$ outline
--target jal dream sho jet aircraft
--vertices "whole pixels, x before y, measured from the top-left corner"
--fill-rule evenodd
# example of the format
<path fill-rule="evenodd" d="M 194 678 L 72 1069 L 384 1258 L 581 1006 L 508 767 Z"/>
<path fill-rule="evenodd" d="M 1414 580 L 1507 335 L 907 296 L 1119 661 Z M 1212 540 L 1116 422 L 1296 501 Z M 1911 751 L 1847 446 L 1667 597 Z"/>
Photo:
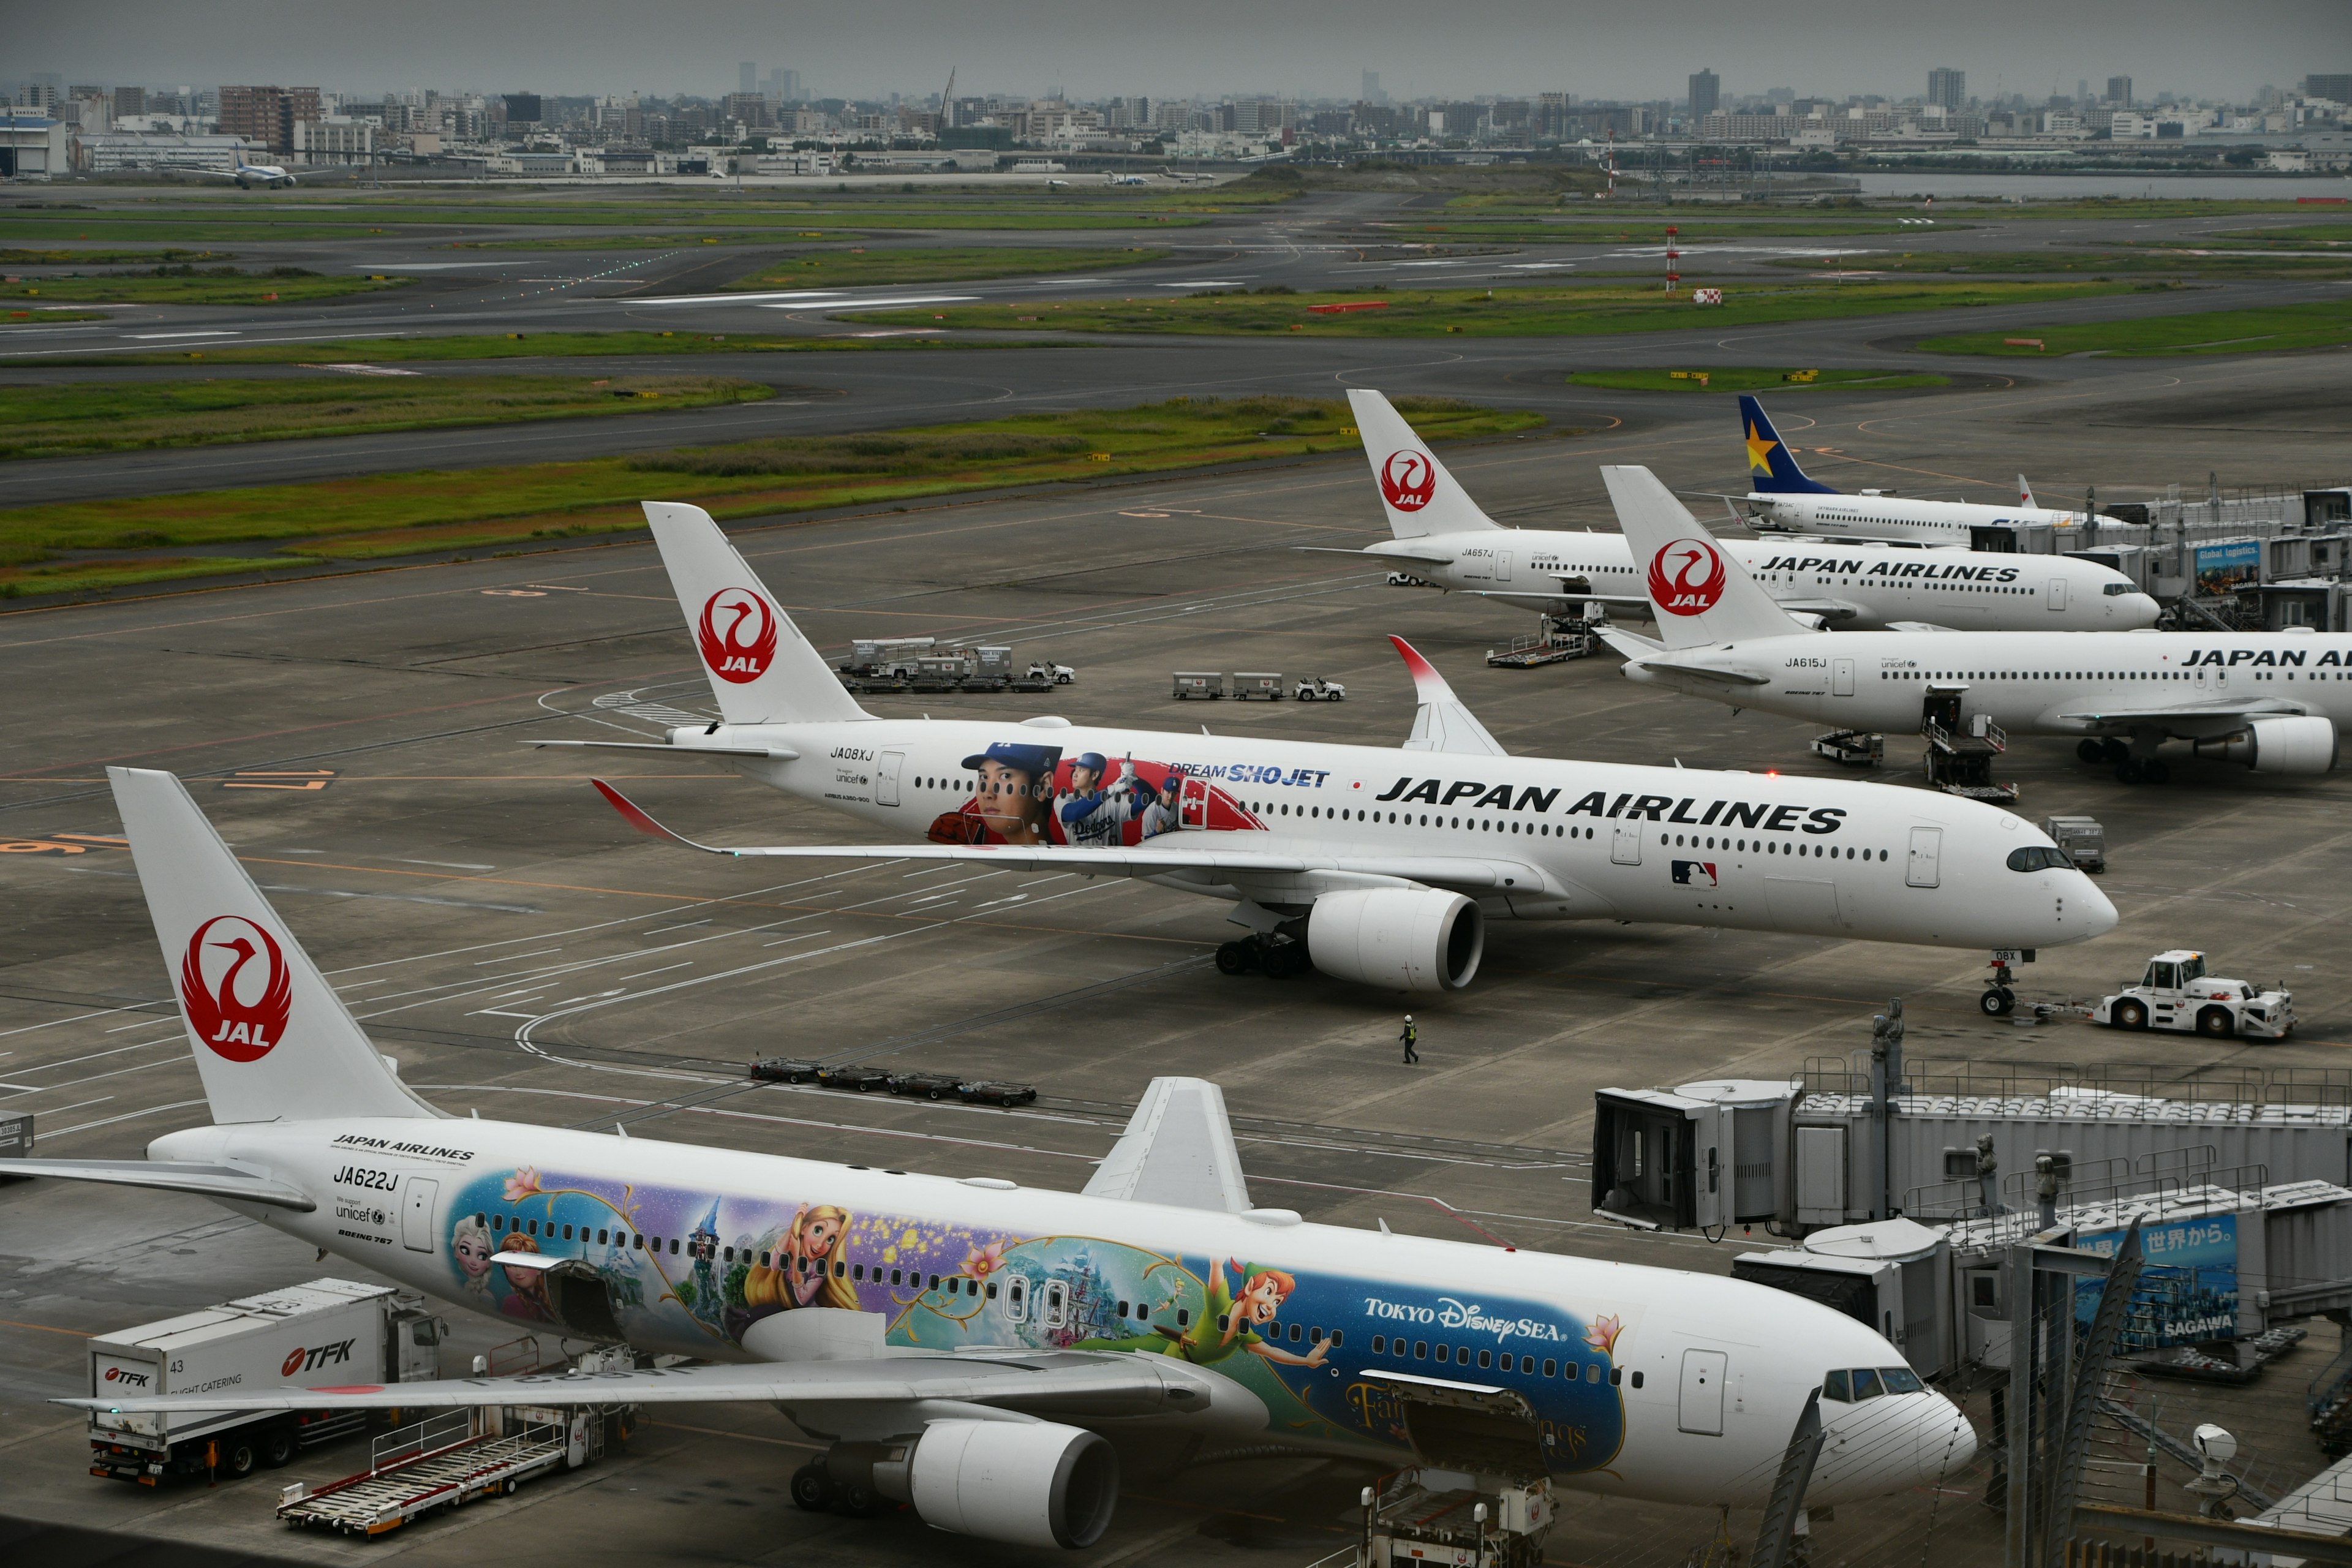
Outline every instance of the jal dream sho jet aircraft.
<path fill-rule="evenodd" d="M 691 1365 L 520 1378 L 335 1386 L 331 1369 L 288 1384 L 184 1396 L 61 1400 L 109 1418 L 188 1408 L 238 1411 L 770 1402 L 828 1449 L 790 1481 L 801 1507 L 863 1513 L 898 1500 L 937 1529 L 1029 1548 L 1086 1548 L 1112 1523 L 1126 1455 L 1179 1473 L 1194 1460 L 1273 1452 L 1341 1458 L 1384 1469 L 1440 1462 L 1412 1433 L 1438 1438 L 1475 1412 L 1483 1462 L 1592 1492 L 1696 1505 L 1761 1506 L 1808 1396 L 1839 1376 L 1820 1406 L 1828 1438 L 1805 1500 L 1813 1507 L 1937 1483 L 1973 1456 L 1971 1427 L 1872 1329 L 1832 1309 L 1763 1286 L 1711 1276 L 1319 1225 L 1252 1203 L 1216 1085 L 1160 1078 L 1083 1193 L 1025 1189 L 1000 1177 L 919 1175 L 536 1125 L 449 1118 L 405 1089 L 172 774 L 116 769 L 109 773 L 215 1124 L 156 1138 L 143 1161 L 24 1159 L 11 1172 L 191 1193 L 462 1309 Z M 1851 1369 L 1874 1369 L 1880 1397 L 1853 1400 Z"/>
<path fill-rule="evenodd" d="M 2085 514 L 2038 507 L 2021 476 L 2021 503 L 2002 506 L 1908 499 L 1868 492 L 1849 495 L 1808 478 L 1753 395 L 1740 395 L 1739 403 L 1751 489 L 1743 499 L 1755 510 L 1752 527 L 1846 540 L 1883 541 L 1968 546 L 1979 528 L 2011 530 L 2026 524 L 2047 523 L 2062 528 L 2078 527 Z"/>
<path fill-rule="evenodd" d="M 2123 782 L 2165 783 L 2170 773 L 2157 750 L 2165 740 L 2189 740 L 2197 752 L 2278 774 L 2324 774 L 2336 764 L 2339 726 L 2352 722 L 2352 636 L 2305 631 L 2231 634 L 2158 632 L 1986 635 L 1924 632 L 1824 634 L 1797 631 L 1740 565 L 1645 468 L 1620 467 L 1601 470 L 1656 609 L 1659 641 L 1611 628 L 1601 634 L 1627 659 L 1626 675 L 1725 703 L 1864 731 L 1917 732 L 1927 718 L 1956 733 L 1980 714 L 2011 733 L 2076 737 L 2083 761 L 2114 763 Z"/>
<path fill-rule="evenodd" d="M 1307 963 L 1338 978 L 1403 991 L 1455 990 L 1474 977 L 1488 918 L 1649 921 L 1987 949 L 2054 946 L 2101 934 L 2116 921 L 2113 907 L 2082 873 L 2063 868 L 2029 879 L 2009 868 L 2012 850 L 2050 841 L 2010 814 L 1948 796 L 1861 783 L 1509 757 L 1423 658 L 1396 638 L 1420 694 L 1419 718 L 1402 749 L 1081 726 L 1050 716 L 1016 723 L 877 717 L 858 706 L 704 511 L 688 504 L 647 502 L 645 509 L 719 703 L 719 722 L 671 729 L 660 742 L 535 742 L 700 755 L 890 836 L 878 843 L 718 848 L 724 855 L 840 860 L 950 860 L 1132 878 L 1227 900 L 1252 936 L 1220 949 L 1220 969 L 1295 973 Z M 677 837 L 602 783 L 598 787 L 642 832 Z"/>
<path fill-rule="evenodd" d="M 1777 540 L 1722 543 L 1800 626 L 1864 629 L 1928 627 L 1977 631 L 2131 629 L 2154 624 L 2161 608 L 2117 571 L 2084 559 L 1974 553 L 1964 530 L 1952 548 L 1840 542 L 1833 547 Z M 1631 549 L 1621 533 L 1503 528 L 1487 517 L 1381 394 L 1356 388 L 1349 395 L 1393 539 L 1354 552 L 1391 564 L 1414 581 L 1556 613 L 1570 613 L 1591 602 L 1644 609 L 1649 602 Z"/>

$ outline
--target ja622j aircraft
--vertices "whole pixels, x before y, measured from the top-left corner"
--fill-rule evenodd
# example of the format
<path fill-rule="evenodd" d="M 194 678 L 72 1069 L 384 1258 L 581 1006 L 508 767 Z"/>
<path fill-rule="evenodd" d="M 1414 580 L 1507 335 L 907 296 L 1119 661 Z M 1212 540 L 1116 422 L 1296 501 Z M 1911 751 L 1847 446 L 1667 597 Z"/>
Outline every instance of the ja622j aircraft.
<path fill-rule="evenodd" d="M 687 1366 L 352 1386 L 296 1368 L 286 1384 L 182 1396 L 62 1401 L 104 1413 L 769 1402 L 828 1448 L 790 1480 L 797 1504 L 861 1513 L 895 1500 L 940 1530 L 1034 1549 L 1091 1546 L 1113 1521 L 1125 1455 L 1149 1454 L 1161 1468 L 1273 1452 L 1337 1457 L 1383 1468 L 1460 1461 L 1415 1445 L 1477 1417 L 1481 1452 L 1570 1488 L 1694 1505 L 1762 1505 L 1807 1399 L 1819 1390 L 1827 1440 L 1805 1500 L 1818 1506 L 1936 1483 L 1973 1455 L 1973 1431 L 1881 1335 L 1840 1311 L 1769 1288 L 1712 1276 L 1318 1225 L 1252 1203 L 1216 1085 L 1160 1078 L 1083 1193 L 1025 1189 L 1000 1177 L 919 1175 L 535 1125 L 448 1118 L 404 1087 L 171 774 L 115 769 L 109 772 L 215 1123 L 155 1139 L 145 1161 L 23 1159 L 11 1172 L 191 1193 L 456 1306 Z"/>
<path fill-rule="evenodd" d="M 2063 556 L 1988 554 L 1969 551 L 1964 532 L 1958 546 L 1927 550 L 1914 545 L 1839 542 L 1833 548 L 1779 540 L 1723 542 L 1798 626 L 1864 629 L 1930 627 L 1979 631 L 2130 629 L 2153 624 L 2161 608 L 2121 574 L 2097 563 Z M 1622 533 L 1501 528 L 1482 510 L 1382 395 L 1358 388 L 1349 395 L 1393 539 L 1353 552 L 1393 565 L 1411 581 L 1562 614 L 1593 602 L 1645 610 L 1649 602 L 1631 548 Z"/>
<path fill-rule="evenodd" d="M 1645 468 L 1603 468 L 1622 526 L 1645 566 L 1644 583 L 1656 608 L 1659 641 L 1612 627 L 1601 634 L 1627 660 L 1625 674 L 1728 705 L 1820 721 L 1850 731 L 1916 732 L 1929 721 L 1958 735 L 1981 716 L 2009 733 L 2076 736 L 2082 760 L 2113 763 L 2122 782 L 2165 783 L 2170 771 L 2156 752 L 2166 739 L 2192 741 L 2197 753 L 2241 763 L 2260 773 L 2324 774 L 2336 764 L 2339 726 L 2352 722 L 2352 636 L 2300 630 L 2279 633 L 2127 632 L 2001 636 L 1933 632 L 1824 634 L 1797 631 L 1740 565 Z"/>
<path fill-rule="evenodd" d="M 1844 493 L 1808 478 L 1753 395 L 1740 395 L 1739 403 L 1751 489 L 1744 499 L 1755 510 L 1749 522 L 1758 529 L 1797 532 L 1838 540 L 1889 541 L 1929 544 L 1971 545 L 1978 529 L 2011 530 L 2035 522 L 2073 529 L 2086 521 L 2085 514 L 2038 507 L 2021 476 L 2019 504 L 2000 505 L 1916 500 L 1872 492 Z"/>
<path fill-rule="evenodd" d="M 2011 814 L 1947 796 L 1850 782 L 1509 757 L 1420 654 L 1392 638 L 1414 677 L 1421 705 L 1412 737 L 1401 750 L 1075 725 L 1053 716 L 1010 723 L 876 717 L 857 705 L 709 517 L 690 504 L 646 502 L 645 509 L 722 713 L 709 727 L 674 727 L 660 742 L 549 742 L 699 755 L 904 839 L 882 843 L 719 848 L 714 854 L 833 860 L 950 860 L 1136 878 L 1228 900 L 1252 938 L 1223 945 L 1218 965 L 1231 974 L 1259 963 L 1277 975 L 1311 964 L 1336 977 L 1407 992 L 1459 989 L 1476 972 L 1487 918 L 1650 921 L 1984 949 L 2055 945 L 2100 934 L 2116 923 L 2114 908 L 2079 871 L 2021 878 L 2007 864 L 2014 848 L 2049 841 Z M 707 850 L 673 834 L 601 782 L 598 787 L 640 830 Z"/>

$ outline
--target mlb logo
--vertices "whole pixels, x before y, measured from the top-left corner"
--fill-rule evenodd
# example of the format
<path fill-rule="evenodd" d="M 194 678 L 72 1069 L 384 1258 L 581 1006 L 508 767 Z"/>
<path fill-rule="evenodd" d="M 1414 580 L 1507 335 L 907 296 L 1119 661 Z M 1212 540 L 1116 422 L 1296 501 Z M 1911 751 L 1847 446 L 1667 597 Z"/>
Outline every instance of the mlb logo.
<path fill-rule="evenodd" d="M 1711 863 L 1685 860 L 1675 860 L 1671 863 L 1673 881 L 1676 884 L 1711 889 L 1717 886 L 1715 864 Z"/>

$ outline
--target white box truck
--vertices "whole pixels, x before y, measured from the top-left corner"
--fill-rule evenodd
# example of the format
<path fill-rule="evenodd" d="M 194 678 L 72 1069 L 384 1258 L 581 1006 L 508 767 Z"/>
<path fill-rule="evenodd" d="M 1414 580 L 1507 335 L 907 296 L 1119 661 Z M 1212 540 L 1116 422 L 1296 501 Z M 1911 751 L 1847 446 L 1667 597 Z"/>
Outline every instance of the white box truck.
<path fill-rule="evenodd" d="M 439 1375 L 439 1348 L 447 1328 L 417 1297 L 399 1294 L 391 1287 L 322 1279 L 91 1339 L 88 1351 L 89 1396 L 199 1394 L 215 1390 L 345 1386 L 434 1379 Z M 164 1476 L 198 1474 L 233 1478 L 289 1462 L 299 1449 L 362 1428 L 365 1412 L 187 1412 L 132 1414 L 93 1411 L 89 1427 L 93 1475 L 153 1486 Z"/>

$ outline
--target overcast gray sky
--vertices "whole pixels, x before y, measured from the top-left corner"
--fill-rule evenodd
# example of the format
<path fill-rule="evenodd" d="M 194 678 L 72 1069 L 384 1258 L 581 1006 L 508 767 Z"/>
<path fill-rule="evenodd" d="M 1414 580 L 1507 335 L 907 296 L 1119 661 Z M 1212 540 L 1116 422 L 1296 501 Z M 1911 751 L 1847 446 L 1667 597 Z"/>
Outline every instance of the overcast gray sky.
<path fill-rule="evenodd" d="M 985 5 L 965 0 L 836 0 L 831 4 L 708 0 L 650 6 L 642 0 L 411 0 L 373 7 L 288 0 L 129 0 L 93 7 L 28 4 L 10 20 L 0 79 L 52 69 L 77 82 L 212 85 L 268 80 L 359 92 L 385 89 L 711 94 L 734 89 L 740 59 L 797 69 L 818 96 L 928 95 L 956 68 L 959 92 L 1037 93 L 1059 85 L 1075 94 L 1355 96 L 1362 68 L 1377 69 L 1392 97 L 1567 90 L 1587 97 L 1681 98 L 1688 73 L 1712 65 L 1729 96 L 1784 85 L 1800 92 L 1918 94 L 1932 65 L 1963 68 L 1971 94 L 2073 92 L 2077 79 L 2130 74 L 2143 97 L 2161 90 L 2242 99 L 2266 84 L 2290 88 L 2308 71 L 2352 71 L 2352 7 L 2333 0 L 1363 0 L 1286 7 L 1253 0 L 1191 0 L 1169 6 L 1072 0 Z"/>

